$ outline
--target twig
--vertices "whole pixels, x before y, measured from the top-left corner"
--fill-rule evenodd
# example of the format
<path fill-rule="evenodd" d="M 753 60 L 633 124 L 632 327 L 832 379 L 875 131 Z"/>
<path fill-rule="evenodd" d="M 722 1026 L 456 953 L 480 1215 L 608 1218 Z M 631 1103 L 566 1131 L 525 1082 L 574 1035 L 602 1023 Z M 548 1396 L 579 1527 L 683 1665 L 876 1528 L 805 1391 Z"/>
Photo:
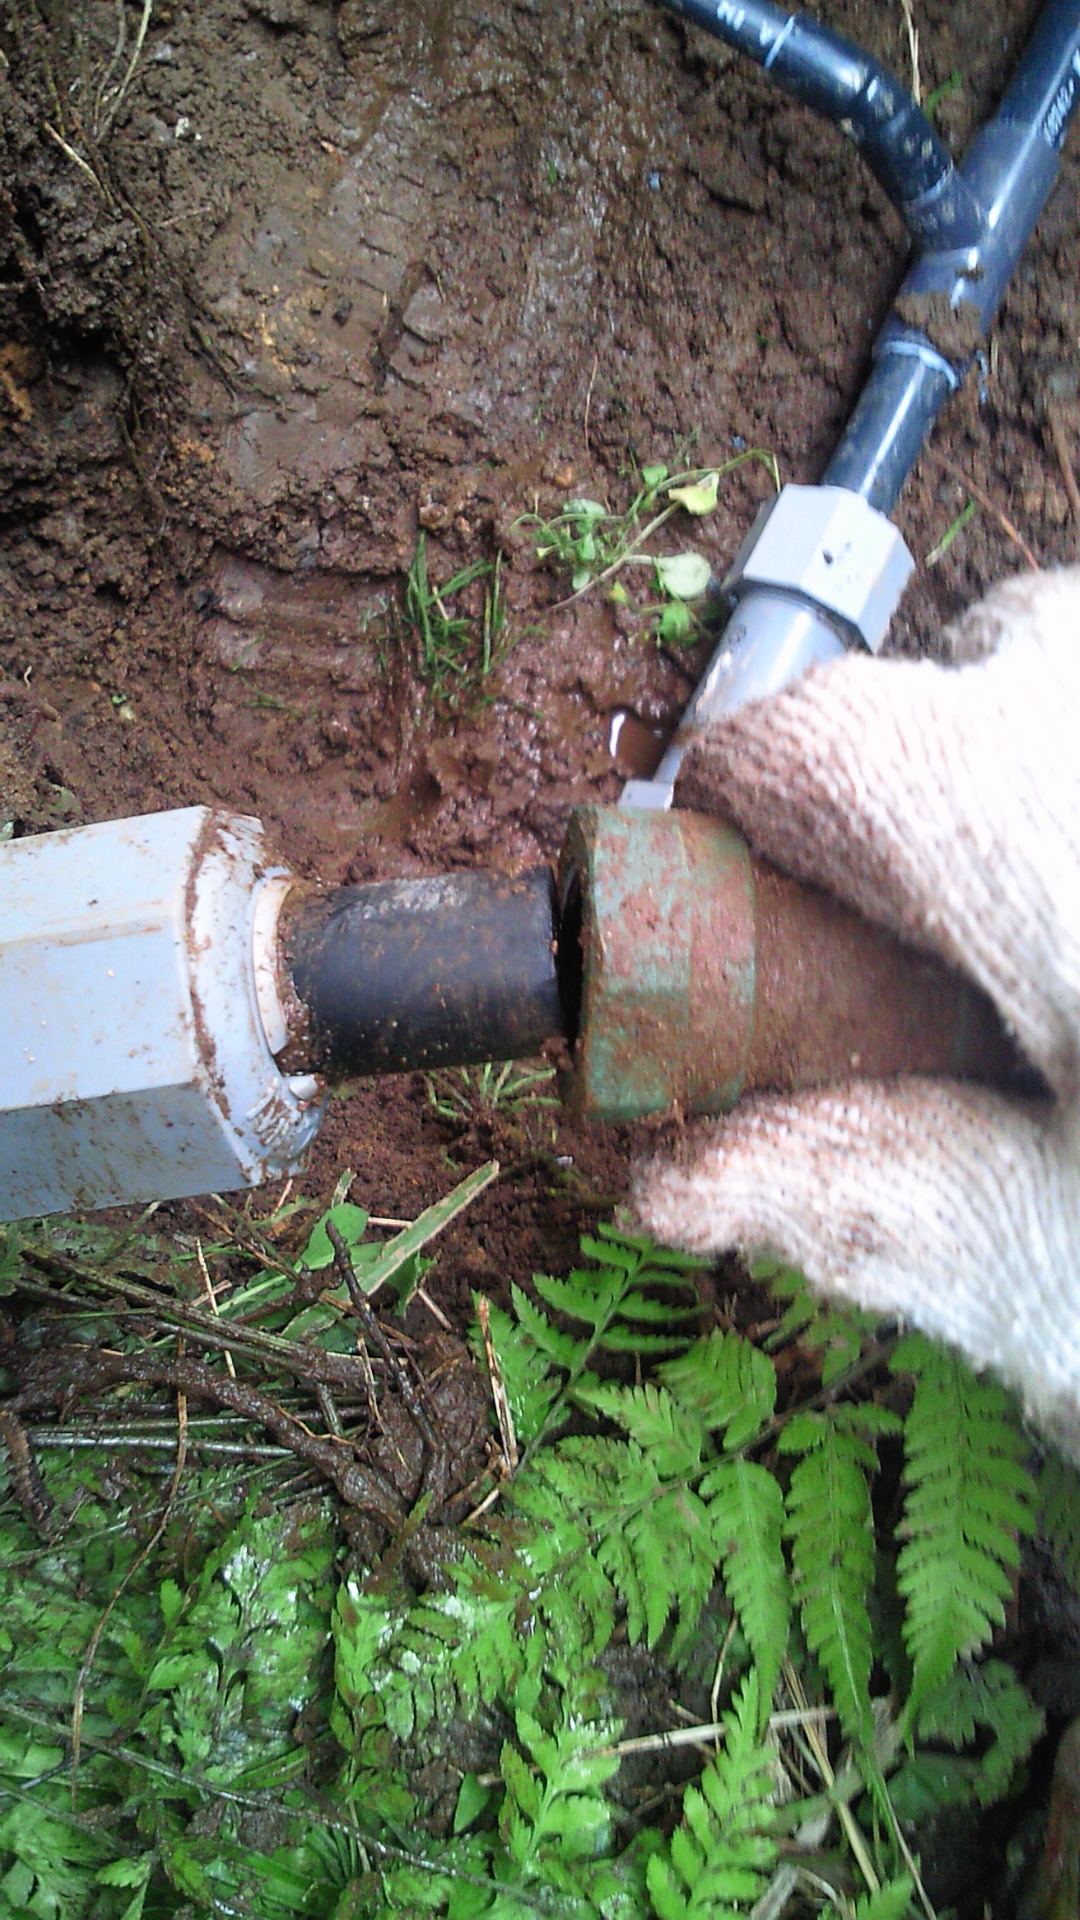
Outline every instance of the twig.
<path fill-rule="evenodd" d="M 326 1231 L 334 1253 L 334 1265 L 344 1283 L 366 1339 L 371 1341 L 397 1385 L 407 1409 L 432 1455 L 438 1452 L 438 1442 L 406 1367 L 394 1350 L 376 1317 L 357 1279 L 347 1247 L 339 1231 L 332 1221 L 327 1220 Z"/>
<path fill-rule="evenodd" d="M 42 122 L 44 131 L 64 153 L 69 160 L 88 178 L 107 205 L 112 205 L 112 198 L 106 186 L 93 168 L 49 122 Z"/>
<path fill-rule="evenodd" d="M 127 44 L 127 18 L 125 0 L 116 0 L 117 32 L 112 52 L 99 76 L 95 94 L 92 124 L 96 134 L 102 123 L 101 116 L 105 97 L 114 73 L 123 57 Z"/>
<path fill-rule="evenodd" d="M 630 1738 L 619 1742 L 588 1750 L 592 1755 L 623 1755 L 701 1744 L 717 1740 L 727 1731 L 725 1721 L 714 1721 L 664 1732 Z M 784 1711 L 771 1715 L 768 1724 L 771 1731 L 804 1725 L 810 1718 L 821 1720 L 835 1717 L 835 1710 L 823 1707 L 809 1707 Z"/>
<path fill-rule="evenodd" d="M 1044 406 L 1045 416 L 1061 472 L 1063 482 L 1076 528 L 1080 534 L 1080 492 L 1064 426 L 1056 404 L 1048 398 Z"/>
<path fill-rule="evenodd" d="M 586 395 L 583 425 L 583 435 L 585 450 L 587 457 L 591 457 L 590 439 L 590 415 L 593 392 L 598 370 L 599 354 L 595 353 Z"/>
<path fill-rule="evenodd" d="M 20 1505 L 39 1534 L 46 1539 L 51 1536 L 53 1503 L 39 1472 L 29 1437 L 18 1415 L 5 1409 L 0 1411 L 0 1431 L 7 1445 L 10 1457 L 9 1476 L 11 1487 Z"/>
<path fill-rule="evenodd" d="M 177 1433 L 176 1462 L 168 1495 L 157 1526 L 115 1589 L 95 1627 L 82 1662 L 76 1681 L 72 1706 L 70 1799 L 73 1813 L 77 1811 L 77 1789 L 86 1685 L 91 1673 L 102 1636 L 115 1607 L 136 1572 L 142 1567 L 161 1539 L 173 1513 L 187 1458 L 187 1396 L 182 1390 L 177 1392 Z"/>
<path fill-rule="evenodd" d="M 222 1405 L 267 1430 L 329 1480 L 346 1504 L 374 1512 L 391 1530 L 398 1530 L 406 1517 L 404 1506 L 391 1482 L 375 1467 L 352 1458 L 338 1441 L 316 1439 L 297 1419 L 256 1389 L 188 1358 L 171 1360 L 155 1353 L 126 1354 L 117 1352 L 92 1354 L 80 1348 L 71 1350 L 66 1369 L 49 1388 L 26 1387 L 9 1403 L 19 1413 L 70 1393 L 118 1380 L 133 1381 L 166 1386 L 208 1403 Z M 354 1367 L 352 1356 L 338 1356 Z"/>
<path fill-rule="evenodd" d="M 153 9 L 153 0 L 144 0 L 143 9 L 133 49 L 123 77 L 96 132 L 99 138 L 103 137 L 110 129 L 131 85 L 140 60 Z"/>
<path fill-rule="evenodd" d="M 22 1252 L 24 1261 L 47 1274 L 55 1270 L 112 1295 L 127 1298 L 135 1308 L 217 1350 L 244 1354 L 247 1358 L 271 1364 L 300 1379 L 312 1383 L 321 1380 L 331 1385 L 356 1387 L 356 1358 L 222 1320 L 216 1320 L 201 1308 L 184 1306 L 126 1275 L 114 1273 L 100 1274 L 59 1253 L 41 1254 L 29 1247 Z M 54 1287 L 36 1286 L 21 1276 L 18 1287 L 34 1296 L 78 1308 L 86 1304 L 58 1293 Z"/>
<path fill-rule="evenodd" d="M 929 457 L 961 483 L 967 490 L 996 520 L 1006 534 L 1019 549 L 1029 567 L 1036 572 L 1041 571 L 1041 563 L 1014 524 L 986 492 L 970 476 L 967 472 L 934 447 L 927 450 Z"/>
<path fill-rule="evenodd" d="M 513 1416 L 490 1330 L 490 1304 L 486 1296 L 480 1294 L 477 1299 L 477 1308 L 492 1393 L 506 1465 L 511 1475 L 517 1471 L 519 1456 Z"/>
<path fill-rule="evenodd" d="M 847 1804 L 838 1800 L 836 1810 L 853 1855 L 862 1873 L 869 1892 L 875 1894 L 880 1891 L 880 1882 L 862 1834 Z M 830 1796 L 835 1785 L 835 1777 L 817 1721 L 813 1716 L 807 1716 L 802 1723 L 821 1778 Z M 801 1710 L 808 1706 L 799 1676 L 790 1659 L 785 1656 L 784 1671 L 789 1690 Z"/>
<path fill-rule="evenodd" d="M 899 0 L 907 39 L 911 72 L 911 92 L 916 104 L 922 106 L 922 92 L 920 70 L 920 45 L 919 34 L 914 21 L 912 0 Z"/>
<path fill-rule="evenodd" d="M 195 1243 L 198 1263 L 203 1281 L 206 1295 L 212 1312 L 215 1318 L 221 1318 L 200 1238 L 197 1235 Z M 230 1376 L 235 1380 L 236 1374 L 232 1353 L 226 1347 L 225 1354 L 225 1363 Z"/>
<path fill-rule="evenodd" d="M 720 1696 L 726 1659 L 737 1624 L 737 1614 L 733 1611 L 718 1657 L 710 1694 L 710 1707 L 714 1721 L 718 1720 Z"/>

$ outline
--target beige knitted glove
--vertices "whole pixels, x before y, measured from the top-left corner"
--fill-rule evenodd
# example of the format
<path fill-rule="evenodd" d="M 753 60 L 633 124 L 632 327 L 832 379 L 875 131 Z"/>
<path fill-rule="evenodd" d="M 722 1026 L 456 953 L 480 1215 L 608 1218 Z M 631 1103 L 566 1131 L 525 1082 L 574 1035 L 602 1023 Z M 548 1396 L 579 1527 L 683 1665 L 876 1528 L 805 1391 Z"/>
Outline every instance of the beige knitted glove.
<path fill-rule="evenodd" d="M 902 1318 L 953 1343 L 1019 1390 L 1032 1417 L 1080 1462 L 1080 568 L 1007 581 L 952 629 L 955 667 L 848 656 L 716 726 L 688 764 L 678 792 L 679 804 L 725 813 L 737 823 L 755 850 L 800 877 L 817 882 L 914 944 L 937 953 L 984 988 L 1054 1093 L 1053 1103 L 1024 1104 L 953 1083 L 918 1079 L 876 1083 L 855 1080 L 794 1098 L 749 1097 L 729 1120 L 694 1128 L 677 1163 L 645 1168 L 636 1193 L 640 1215 L 652 1233 L 684 1248 L 776 1252 L 829 1292 Z"/>

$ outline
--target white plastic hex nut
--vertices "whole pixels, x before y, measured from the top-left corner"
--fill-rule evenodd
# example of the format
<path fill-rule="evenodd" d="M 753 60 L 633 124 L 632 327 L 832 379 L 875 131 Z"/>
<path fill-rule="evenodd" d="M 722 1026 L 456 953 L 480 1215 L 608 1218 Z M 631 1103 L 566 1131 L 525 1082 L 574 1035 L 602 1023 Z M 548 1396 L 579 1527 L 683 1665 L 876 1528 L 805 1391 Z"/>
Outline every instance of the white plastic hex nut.
<path fill-rule="evenodd" d="M 276 918 L 289 877 L 269 863 L 258 821 L 204 808 L 193 808 L 14 841 L 0 849 L 0 1219 L 15 1219 L 63 1209 L 176 1197 L 253 1185 L 293 1170 L 318 1129 L 323 1093 L 316 1078 L 282 1074 L 272 1052 L 284 1042 L 284 1023 L 276 988 Z"/>
<path fill-rule="evenodd" d="M 770 588 L 799 597 L 818 608 L 876 653 L 915 563 L 897 528 L 888 518 L 848 489 L 831 486 L 808 487 L 790 484 L 761 509 L 724 582 L 724 591 L 737 599 L 753 588 Z"/>

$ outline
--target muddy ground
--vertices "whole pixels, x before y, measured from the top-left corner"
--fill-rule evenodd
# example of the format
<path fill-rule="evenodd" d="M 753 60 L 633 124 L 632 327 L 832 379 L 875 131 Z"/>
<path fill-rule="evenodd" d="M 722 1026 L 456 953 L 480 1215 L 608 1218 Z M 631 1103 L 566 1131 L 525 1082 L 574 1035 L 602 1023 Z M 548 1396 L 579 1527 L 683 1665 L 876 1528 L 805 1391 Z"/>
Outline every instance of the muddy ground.
<path fill-rule="evenodd" d="M 672 728 L 704 656 L 657 647 L 636 581 L 626 608 L 595 595 L 566 608 L 567 580 L 539 565 L 524 513 L 553 514 L 574 493 L 624 506 L 642 464 L 718 465 L 748 445 L 774 453 L 784 479 L 815 480 L 851 406 L 906 252 L 901 224 L 840 134 L 775 94 L 764 76 L 644 0 L 196 0 L 157 0 L 133 66 L 141 5 L 105 4 L 0 0 L 0 831 L 7 836 L 202 801 L 258 814 L 298 872 L 332 883 L 484 863 L 512 869 L 554 856 L 575 801 L 612 798 Z M 1074 131 L 1051 202 L 1006 299 L 985 372 L 948 410 L 897 515 L 923 564 L 971 497 L 981 503 L 937 563 L 918 567 L 889 644 L 932 653 L 943 622 L 1006 572 L 1075 558 L 1078 537 L 1065 470 L 1080 450 L 1080 144 Z M 624 1191 L 631 1137 L 585 1135 L 539 1106 L 494 1112 L 477 1097 L 448 1118 L 419 1075 L 370 1087 L 334 1109 L 304 1183 L 325 1196 L 345 1166 L 357 1172 L 353 1196 L 378 1215 L 409 1217 L 492 1152 L 509 1170 L 451 1235 L 430 1288 L 452 1318 L 465 1317 L 471 1289 L 570 1262 L 580 1229 Z M 994 104 L 1036 10 L 1025 0 L 914 0 L 922 84 L 955 151 Z M 471 615 L 464 676 L 427 678 L 403 594 L 421 534 L 433 582 L 501 553 L 502 612 L 482 661 L 482 582 L 454 604 Z M 826 0 L 819 13 L 908 76 L 910 49 L 900 0 Z M 724 479 L 718 513 L 693 531 L 721 572 L 771 481 L 753 462 Z"/>

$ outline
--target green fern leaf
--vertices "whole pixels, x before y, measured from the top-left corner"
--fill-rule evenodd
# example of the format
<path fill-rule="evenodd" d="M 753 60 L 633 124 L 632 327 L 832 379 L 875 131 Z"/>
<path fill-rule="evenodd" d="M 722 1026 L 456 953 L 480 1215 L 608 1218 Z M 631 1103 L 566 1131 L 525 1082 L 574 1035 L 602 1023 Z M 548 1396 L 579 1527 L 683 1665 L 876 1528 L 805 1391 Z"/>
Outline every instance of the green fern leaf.
<path fill-rule="evenodd" d="M 619 1769 L 619 1755 L 607 1751 L 619 1737 L 620 1724 L 601 1717 L 597 1709 L 602 1677 L 593 1670 L 575 1676 L 562 1669 L 557 1714 L 550 1732 L 531 1710 L 519 1705 L 514 1716 L 518 1748 L 506 1741 L 499 1762 L 506 1789 L 499 1825 L 514 1875 L 523 1887 L 536 1880 L 543 1869 L 546 1883 L 568 1893 L 576 1891 L 573 1865 L 580 1861 L 591 1861 L 608 1848 L 613 1810 L 602 1793 L 603 1784 Z"/>
<path fill-rule="evenodd" d="M 917 1725 L 918 1747 L 890 1779 L 889 1794 L 897 1817 L 908 1824 L 921 1824 L 948 1807 L 973 1806 L 989 1807 L 1006 1798 L 1044 1727 L 1044 1717 L 1009 1666 L 993 1660 L 982 1667 L 959 1665 L 923 1706 Z"/>
<path fill-rule="evenodd" d="M 943 1686 L 925 1701 L 917 1722 L 919 1744 L 944 1744 L 958 1752 L 977 1745 L 982 1749 L 972 1761 L 971 1797 L 987 1808 L 1005 1796 L 1019 1766 L 1027 1759 L 1044 1726 L 1044 1716 L 1009 1665 L 993 1660 L 980 1667 L 957 1667 Z"/>
<path fill-rule="evenodd" d="M 1038 1489 L 1040 1529 L 1061 1572 L 1076 1593 L 1080 1595 L 1080 1473 L 1058 1455 L 1052 1454 L 1046 1459 L 1039 1477 Z"/>
<path fill-rule="evenodd" d="M 717 1329 L 706 1339 L 698 1340 L 683 1354 L 659 1367 L 658 1374 L 671 1393 L 696 1412 L 708 1430 L 724 1430 L 727 1449 L 737 1449 L 753 1439 L 773 1413 L 776 1394 L 776 1373 L 767 1356 L 737 1333 Z"/>
<path fill-rule="evenodd" d="M 641 1386 L 623 1387 L 613 1383 L 596 1381 L 579 1390 L 575 1397 L 578 1404 L 617 1423 L 649 1454 L 662 1478 L 686 1477 L 698 1467 L 705 1442 L 705 1429 L 696 1409 L 682 1404 L 663 1388 L 649 1382 Z"/>
<path fill-rule="evenodd" d="M 626 1608 L 626 1630 L 632 1643 L 644 1638 L 653 1647 L 672 1615 L 676 1621 L 676 1644 L 681 1647 L 696 1623 L 713 1582 L 716 1555 L 707 1513 L 698 1495 L 681 1481 L 666 1487 L 654 1458 L 635 1442 L 575 1436 L 538 1458 L 526 1482 L 515 1489 L 515 1501 L 545 1535 L 533 1544 L 533 1568 L 544 1558 L 543 1606 L 562 1604 L 594 1582 L 597 1567 L 610 1581 Z"/>
<path fill-rule="evenodd" d="M 856 1429 L 825 1414 L 802 1414 L 781 1433 L 778 1443 L 783 1451 L 804 1451 L 792 1475 L 787 1500 L 787 1531 L 791 1540 L 795 1592 L 808 1645 L 820 1660 L 830 1686 L 844 1733 L 868 1754 L 873 1747 L 873 1721 L 869 1688 L 872 1659 L 872 1634 L 867 1599 L 873 1577 L 875 1545 L 868 1483 L 877 1466 L 873 1447 Z"/>
<path fill-rule="evenodd" d="M 830 1904 L 824 1911 L 824 1920 L 902 1920 L 912 1906 L 913 1882 L 910 1875 L 903 1875 L 880 1886 L 876 1891 L 866 1894 L 852 1906 L 845 1906 L 842 1910 Z"/>
<path fill-rule="evenodd" d="M 517 1440 L 524 1446 L 545 1431 L 559 1388 L 559 1377 L 551 1372 L 547 1356 L 516 1320 L 496 1305 L 489 1306 L 490 1334 L 510 1408 Z M 484 1366 L 484 1346 L 478 1327 L 474 1327 L 471 1343 L 480 1365 Z"/>
<path fill-rule="evenodd" d="M 336 1689 L 359 1730 L 380 1720 L 398 1740 L 409 1741 L 437 1719 L 444 1724 L 458 1715 L 473 1717 L 482 1704 L 511 1691 L 527 1669 L 533 1649 L 517 1629 L 515 1590 L 508 1585 L 491 1593 L 484 1592 L 485 1571 L 467 1559 L 454 1568 L 455 1589 L 419 1598 L 409 1609 L 395 1614 L 383 1594 L 364 1594 L 348 1581 L 339 1589 L 334 1619 Z"/>
<path fill-rule="evenodd" d="M 944 1683 L 959 1658 L 976 1652 L 1002 1621 L 1019 1558 L 1018 1534 L 1031 1529 L 1035 1497 L 1034 1483 L 1023 1461 L 1024 1443 L 1009 1395 L 992 1380 L 977 1378 L 956 1353 L 917 1336 L 902 1341 L 892 1357 L 892 1368 L 915 1375 L 915 1394 L 905 1428 L 907 1494 L 902 1528 L 907 1537 L 897 1560 L 897 1586 L 905 1603 L 904 1638 L 914 1673 L 906 1711 L 907 1725 L 914 1724 L 925 1700 Z"/>
<path fill-rule="evenodd" d="M 858 1361 L 863 1350 L 875 1336 L 882 1316 L 851 1308 L 839 1308 L 826 1304 L 811 1290 L 802 1274 L 771 1259 L 766 1258 L 753 1263 L 751 1270 L 753 1277 L 764 1282 L 774 1294 L 790 1302 L 767 1344 L 768 1351 L 776 1352 L 797 1340 L 800 1347 L 821 1354 L 821 1378 L 823 1386 L 830 1386 Z"/>
<path fill-rule="evenodd" d="M 682 1823 L 673 1835 L 668 1852 L 654 1854 L 647 1867 L 648 1888 L 658 1920 L 725 1920 L 746 1912 L 760 1896 L 776 1860 L 775 1815 L 771 1804 L 772 1764 L 770 1749 L 758 1741 L 761 1706 L 756 1674 L 749 1674 L 724 1720 L 726 1732 L 722 1751 L 684 1795 Z"/>
<path fill-rule="evenodd" d="M 729 1593 L 757 1666 L 763 1722 L 768 1715 L 788 1635 L 791 1595 L 782 1544 L 784 1505 L 779 1483 L 765 1467 L 737 1458 L 720 1462 L 699 1485 Z"/>
<path fill-rule="evenodd" d="M 552 1362 L 568 1370 L 585 1361 L 588 1345 L 553 1325 L 546 1314 L 532 1302 L 520 1287 L 512 1283 L 511 1295 L 517 1322 L 534 1346 Z M 544 1276 L 534 1276 L 534 1280 L 540 1281 Z"/>

